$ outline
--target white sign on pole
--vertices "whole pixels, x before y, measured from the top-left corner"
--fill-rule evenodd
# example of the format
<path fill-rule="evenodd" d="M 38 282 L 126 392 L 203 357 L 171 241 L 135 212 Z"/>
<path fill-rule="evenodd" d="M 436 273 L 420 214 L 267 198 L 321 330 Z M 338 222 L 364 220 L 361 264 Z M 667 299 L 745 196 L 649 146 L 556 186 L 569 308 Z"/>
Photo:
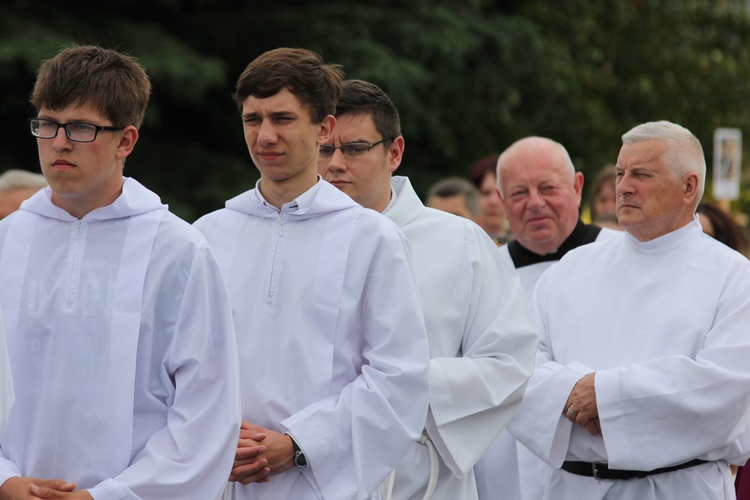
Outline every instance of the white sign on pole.
<path fill-rule="evenodd" d="M 742 133 L 740 129 L 726 128 L 716 128 L 714 135 L 713 178 L 713 197 L 717 200 L 738 200 L 740 187 L 742 148 Z"/>

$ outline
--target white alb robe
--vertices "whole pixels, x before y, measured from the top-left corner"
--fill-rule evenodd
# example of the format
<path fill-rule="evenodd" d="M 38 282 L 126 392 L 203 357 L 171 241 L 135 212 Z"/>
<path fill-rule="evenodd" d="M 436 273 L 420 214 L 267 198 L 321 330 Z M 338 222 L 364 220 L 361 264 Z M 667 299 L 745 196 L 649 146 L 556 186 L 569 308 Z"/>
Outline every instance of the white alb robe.
<path fill-rule="evenodd" d="M 279 210 L 265 201 L 257 187 L 228 201 L 225 208 L 201 218 L 194 224 L 207 236 L 225 275 L 232 302 L 240 356 L 243 419 L 293 437 L 305 454 L 309 467 L 303 470 L 293 468 L 265 483 L 234 486 L 236 500 L 320 499 L 343 500 L 378 498 L 377 488 L 424 428 L 428 402 L 429 349 L 408 244 L 402 233 L 385 217 L 360 206 L 328 183 L 320 180 L 312 188 Z"/>
<path fill-rule="evenodd" d="M 115 500 L 196 498 L 214 499 L 222 490 L 232 466 L 240 420 L 237 353 L 228 296 L 217 264 L 203 236 L 168 211 L 156 195 L 132 179 L 125 179 L 122 193 L 111 205 L 96 209 L 79 220 L 51 203 L 49 187 L 23 203 L 21 209 L 0 222 L 0 295 L 16 397 L 7 428 L 0 438 L 0 483 L 15 475 L 54 478 L 75 482 L 97 499 Z"/>
<path fill-rule="evenodd" d="M 472 500 L 477 498 L 473 466 L 505 426 L 518 407 L 533 366 L 537 337 L 517 275 L 499 253 L 497 247 L 481 228 L 469 220 L 423 206 L 407 177 L 394 176 L 391 183 L 396 195 L 395 203 L 384 213 L 403 230 L 411 246 L 430 345 L 430 406 L 426 429 L 439 455 L 439 477 L 433 500 Z M 427 446 L 415 442 L 396 470 L 393 500 L 420 500 L 426 489 L 430 472 Z"/>
<path fill-rule="evenodd" d="M 560 261 L 558 260 L 544 260 L 520 267 L 515 267 L 507 244 L 500 246 L 500 251 L 503 256 L 515 269 L 521 281 L 527 301 L 531 301 L 536 284 L 543 273 L 550 267 Z M 622 237 L 624 231 L 615 230 L 608 228 L 601 228 L 596 238 L 595 242 L 605 241 L 609 239 Z M 589 244 L 584 242 L 577 245 L 576 247 L 585 244 Z"/>
<path fill-rule="evenodd" d="M 541 500 L 543 496 L 543 488 L 551 471 L 548 465 L 522 445 L 520 445 L 506 429 L 489 448 L 484 457 L 479 460 L 475 469 L 480 500 L 495 500 L 499 498 L 506 498 L 510 500 Z M 545 260 L 541 258 L 536 262 L 516 267 L 507 244 L 500 247 L 500 252 L 509 263 L 514 266 L 523 287 L 526 300 L 530 302 L 537 282 L 545 271 L 560 260 Z M 598 242 L 623 236 L 623 231 L 601 228 L 594 242 Z M 568 247 L 577 247 L 584 244 L 589 244 L 587 240 L 577 237 L 578 225 L 566 242 Z"/>
<path fill-rule="evenodd" d="M 0 316 L 0 436 L 6 425 L 8 417 L 14 401 L 14 393 L 10 366 L 5 339 L 4 327 L 1 315 Z"/>
<path fill-rule="evenodd" d="M 628 236 L 574 249 L 545 273 L 537 284 L 531 308 L 541 337 L 537 365 L 521 408 L 508 427 L 516 438 L 553 467 L 543 498 L 586 500 L 634 498 L 641 500 L 692 498 L 715 499 L 735 498 L 728 463 L 744 463 L 749 458 L 750 390 L 750 336 L 746 333 L 750 320 L 750 264 L 746 258 L 704 234 L 697 219 L 678 230 L 645 243 Z M 577 380 L 593 371 L 602 436 L 592 436 L 562 416 L 563 407 Z M 563 461 L 607 461 L 612 469 L 649 470 L 683 463 L 696 458 L 712 461 L 706 464 L 640 479 L 604 481 L 574 475 L 559 469 Z"/>

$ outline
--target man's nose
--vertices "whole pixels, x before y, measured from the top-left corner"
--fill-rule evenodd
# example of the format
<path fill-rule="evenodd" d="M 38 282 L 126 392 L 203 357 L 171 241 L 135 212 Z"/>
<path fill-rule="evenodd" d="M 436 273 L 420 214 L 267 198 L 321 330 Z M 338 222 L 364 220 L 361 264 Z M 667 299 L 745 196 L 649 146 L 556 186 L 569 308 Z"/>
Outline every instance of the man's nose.
<path fill-rule="evenodd" d="M 329 160 L 328 169 L 334 171 L 343 171 L 347 168 L 345 155 L 343 153 L 340 149 L 335 149 Z"/>
<path fill-rule="evenodd" d="M 262 144 L 274 144 L 277 140 L 277 135 L 274 127 L 270 120 L 262 120 L 258 132 L 258 141 Z"/>
<path fill-rule="evenodd" d="M 53 147 L 57 150 L 65 149 L 70 146 L 71 142 L 67 135 L 66 130 L 62 127 L 58 127 L 57 133 L 53 139 L 52 138 L 53 143 Z"/>
<path fill-rule="evenodd" d="M 546 201 L 542 195 L 540 194 L 538 190 L 531 190 L 529 194 L 529 198 L 528 207 L 535 209 L 541 209 L 546 205 Z"/>

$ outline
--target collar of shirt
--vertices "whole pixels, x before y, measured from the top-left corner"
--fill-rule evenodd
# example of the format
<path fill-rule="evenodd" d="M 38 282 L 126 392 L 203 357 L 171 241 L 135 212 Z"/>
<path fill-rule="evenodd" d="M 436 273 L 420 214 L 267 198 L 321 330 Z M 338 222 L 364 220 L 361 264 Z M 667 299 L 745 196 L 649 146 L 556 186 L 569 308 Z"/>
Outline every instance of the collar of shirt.
<path fill-rule="evenodd" d="M 573 231 L 555 252 L 543 255 L 539 255 L 524 247 L 516 240 L 513 241 L 508 244 L 508 250 L 513 261 L 515 268 L 518 268 L 542 262 L 553 261 L 558 261 L 569 251 L 579 246 L 594 242 L 601 231 L 601 227 L 594 225 L 586 225 L 579 219 Z"/>
<path fill-rule="evenodd" d="M 397 195 L 392 185 L 391 188 L 391 196 L 390 200 L 388 204 L 382 212 L 382 214 L 386 214 L 393 206 L 396 203 L 397 199 Z"/>
<path fill-rule="evenodd" d="M 294 199 L 282 205 L 281 210 L 280 210 L 266 200 L 263 196 L 260 190 L 260 180 L 257 181 L 255 190 L 254 191 L 258 201 L 264 206 L 277 212 L 295 212 L 302 207 L 309 207 L 313 203 L 320 188 L 322 177 L 318 175 L 316 184 Z"/>

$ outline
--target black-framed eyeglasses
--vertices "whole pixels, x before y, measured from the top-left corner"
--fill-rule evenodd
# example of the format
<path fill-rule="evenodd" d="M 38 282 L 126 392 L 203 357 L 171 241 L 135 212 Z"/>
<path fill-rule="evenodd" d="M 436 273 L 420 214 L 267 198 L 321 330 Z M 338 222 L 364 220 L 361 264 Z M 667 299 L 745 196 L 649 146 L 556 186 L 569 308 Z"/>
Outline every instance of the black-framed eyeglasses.
<path fill-rule="evenodd" d="M 346 143 L 338 147 L 331 145 L 321 145 L 319 149 L 320 151 L 320 157 L 325 158 L 331 158 L 337 149 L 341 150 L 344 156 L 348 158 L 354 158 L 363 156 L 367 153 L 374 147 L 380 144 L 393 140 L 395 138 L 391 137 L 372 143 Z"/>
<path fill-rule="evenodd" d="M 82 122 L 61 123 L 46 119 L 38 118 L 31 118 L 29 121 L 31 134 L 37 138 L 46 139 L 52 139 L 56 137 L 60 128 L 64 129 L 68 139 L 75 142 L 92 142 L 96 140 L 97 136 L 100 131 L 118 131 L 123 129 L 122 127 L 94 125 L 90 123 Z"/>

